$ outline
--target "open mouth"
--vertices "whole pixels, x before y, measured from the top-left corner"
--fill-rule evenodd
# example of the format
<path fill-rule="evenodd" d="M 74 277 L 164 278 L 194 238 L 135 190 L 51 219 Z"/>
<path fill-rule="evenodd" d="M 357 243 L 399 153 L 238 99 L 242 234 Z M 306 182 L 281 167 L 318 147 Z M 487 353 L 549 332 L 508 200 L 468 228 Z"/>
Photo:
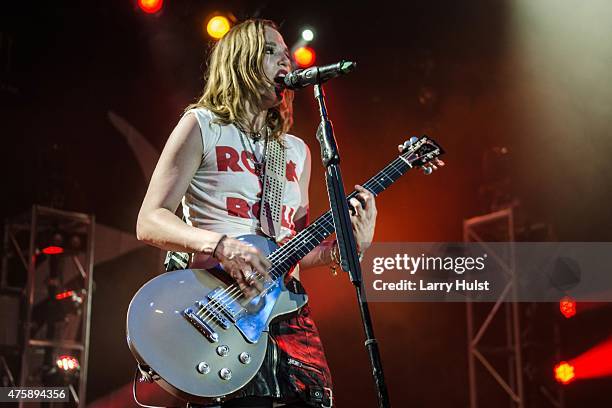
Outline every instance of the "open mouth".
<path fill-rule="evenodd" d="M 281 96 L 285 90 L 285 86 L 284 81 L 285 74 L 281 74 L 283 75 L 277 75 L 274 79 L 274 88 L 277 95 L 277 96 Z"/>
<path fill-rule="evenodd" d="M 286 75 L 286 73 L 280 73 L 274 78 L 274 82 L 276 86 L 284 87 L 284 79 Z"/>
<path fill-rule="evenodd" d="M 284 79 L 285 77 L 289 72 L 286 70 L 283 69 L 278 71 L 274 79 L 275 84 L 279 84 L 284 87 Z"/>

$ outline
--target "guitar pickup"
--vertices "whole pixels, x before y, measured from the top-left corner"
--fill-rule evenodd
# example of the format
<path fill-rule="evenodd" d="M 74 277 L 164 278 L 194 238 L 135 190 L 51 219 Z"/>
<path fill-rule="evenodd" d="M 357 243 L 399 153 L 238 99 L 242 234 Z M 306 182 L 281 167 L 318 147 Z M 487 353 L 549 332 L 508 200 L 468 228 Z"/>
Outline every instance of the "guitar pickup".
<path fill-rule="evenodd" d="M 194 313 L 192 309 L 188 308 L 183 311 L 183 316 L 201 333 L 212 343 L 217 342 L 219 338 L 218 334 L 206 323 L 198 316 Z"/>
<path fill-rule="evenodd" d="M 203 311 L 206 318 L 211 318 L 224 329 L 228 329 L 230 327 L 230 323 L 228 319 L 223 315 L 219 309 L 223 309 L 223 305 L 218 302 L 217 303 L 209 301 L 208 298 L 200 301 L 196 301 L 195 305 L 199 307 L 198 314 L 202 315 Z"/>
<path fill-rule="evenodd" d="M 236 300 L 232 300 L 228 302 L 224 298 L 226 294 L 222 293 L 224 289 L 219 287 L 209 293 L 206 298 L 206 303 L 208 303 L 216 309 L 219 309 L 232 323 L 236 323 L 237 320 L 244 314 L 245 310 Z"/>

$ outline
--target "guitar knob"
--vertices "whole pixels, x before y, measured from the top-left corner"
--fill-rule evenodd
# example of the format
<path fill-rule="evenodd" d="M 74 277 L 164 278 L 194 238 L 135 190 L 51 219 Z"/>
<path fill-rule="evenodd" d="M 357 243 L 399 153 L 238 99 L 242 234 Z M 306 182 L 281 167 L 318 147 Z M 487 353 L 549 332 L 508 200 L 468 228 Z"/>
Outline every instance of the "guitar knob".
<path fill-rule="evenodd" d="M 196 368 L 199 373 L 202 374 L 208 374 L 210 371 L 210 365 L 205 362 L 200 362 L 197 366 Z"/>
<path fill-rule="evenodd" d="M 251 358 L 250 354 L 246 352 L 242 352 L 239 356 L 239 361 L 244 364 L 248 364 L 251 362 Z"/>
<path fill-rule="evenodd" d="M 216 351 L 219 356 L 224 357 L 228 355 L 230 350 L 228 345 L 221 345 L 216 348 Z"/>
<path fill-rule="evenodd" d="M 228 368 L 223 368 L 219 371 L 219 375 L 221 379 L 226 380 L 230 380 L 232 376 L 231 370 Z"/>

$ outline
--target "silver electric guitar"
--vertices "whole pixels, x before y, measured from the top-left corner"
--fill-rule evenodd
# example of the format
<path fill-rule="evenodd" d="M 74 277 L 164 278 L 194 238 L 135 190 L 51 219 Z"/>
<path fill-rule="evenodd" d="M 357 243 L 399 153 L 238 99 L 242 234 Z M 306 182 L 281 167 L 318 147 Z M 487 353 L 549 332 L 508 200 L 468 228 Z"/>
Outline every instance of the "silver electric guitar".
<path fill-rule="evenodd" d="M 129 347 L 141 367 L 168 392 L 175 396 L 193 402 L 221 401 L 238 391 L 254 377 L 263 362 L 268 342 L 268 326 L 274 320 L 298 310 L 307 303 L 307 296 L 290 292 L 285 286 L 283 278 L 290 269 L 334 231 L 332 216 L 329 210 L 281 247 L 263 236 L 249 235 L 238 238 L 258 248 L 273 263 L 267 280 L 257 275 L 264 289 L 257 297 L 245 299 L 239 290 L 218 265 L 210 269 L 187 269 L 164 273 L 151 280 L 138 290 L 130 303 L 127 315 L 127 339 Z M 403 153 L 362 185 L 376 196 L 414 167 L 427 167 L 430 161 L 443 154 L 442 148 L 430 138 L 424 136 L 411 143 L 405 142 Z M 353 191 L 346 199 L 356 196 L 357 192 Z"/>

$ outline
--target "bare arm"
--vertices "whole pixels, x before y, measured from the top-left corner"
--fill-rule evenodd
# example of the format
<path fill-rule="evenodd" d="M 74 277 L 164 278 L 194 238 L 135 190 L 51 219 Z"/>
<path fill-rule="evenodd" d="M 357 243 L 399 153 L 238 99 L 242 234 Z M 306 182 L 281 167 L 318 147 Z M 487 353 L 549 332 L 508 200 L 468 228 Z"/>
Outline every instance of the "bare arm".
<path fill-rule="evenodd" d="M 174 215 L 179 203 L 201 162 L 203 150 L 200 128 L 194 114 L 188 114 L 181 119 L 166 143 L 156 167 L 139 213 L 137 223 L 137 235 L 138 239 L 162 249 L 189 252 L 198 252 L 213 255 L 219 260 L 226 272 L 232 276 L 246 295 L 254 295 L 254 287 L 261 289 L 260 281 L 251 278 L 251 271 L 255 270 L 262 275 L 266 275 L 269 263 L 258 250 L 239 241 L 215 232 L 190 226 Z"/>
<path fill-rule="evenodd" d="M 211 254 L 220 238 L 221 234 L 189 226 L 175 215 L 177 207 L 200 163 L 203 149 L 199 127 L 194 114 L 189 114 L 182 118 L 171 134 L 162 152 L 153 174 L 138 216 L 136 232 L 138 239 L 165 250 L 175 250 L 187 252 L 200 252 Z"/>

